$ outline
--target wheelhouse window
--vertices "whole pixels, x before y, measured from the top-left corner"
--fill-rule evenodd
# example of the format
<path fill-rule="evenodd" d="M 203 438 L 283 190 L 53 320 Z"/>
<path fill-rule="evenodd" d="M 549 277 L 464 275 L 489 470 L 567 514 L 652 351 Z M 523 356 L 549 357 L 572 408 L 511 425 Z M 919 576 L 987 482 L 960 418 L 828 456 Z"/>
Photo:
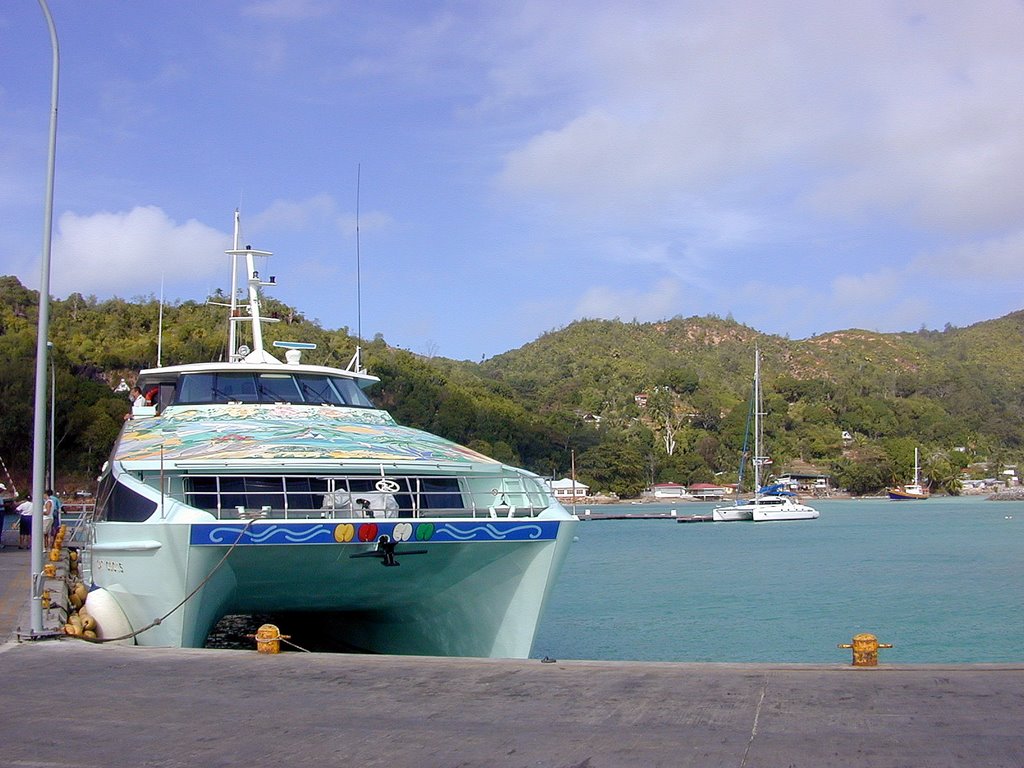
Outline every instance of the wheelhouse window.
<path fill-rule="evenodd" d="M 280 372 L 205 372 L 183 374 L 177 398 L 178 404 L 211 404 L 232 402 L 270 404 L 277 403 L 308 404 L 322 404 L 371 408 L 374 406 L 355 381 L 341 376 L 331 376 L 323 374 Z"/>
<path fill-rule="evenodd" d="M 286 374 L 258 374 L 256 377 L 258 393 L 262 402 L 269 400 L 276 402 L 286 402 L 291 403 L 303 401 L 300 397 L 298 388 L 294 377 Z"/>

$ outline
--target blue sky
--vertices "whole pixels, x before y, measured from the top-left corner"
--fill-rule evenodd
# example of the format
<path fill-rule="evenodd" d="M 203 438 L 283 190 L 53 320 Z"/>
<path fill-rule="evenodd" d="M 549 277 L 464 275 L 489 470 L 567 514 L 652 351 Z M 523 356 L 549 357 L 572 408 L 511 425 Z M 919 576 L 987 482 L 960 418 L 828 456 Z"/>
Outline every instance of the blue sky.
<path fill-rule="evenodd" d="M 276 253 L 269 268 L 281 285 L 273 294 L 329 328 L 357 328 L 355 214 L 359 171 L 362 332 L 419 353 L 474 360 L 511 350 L 582 317 L 649 320 L 714 313 L 793 339 L 853 327 L 886 332 L 969 324 L 1024 308 L 1024 4 L 1016 0 L 851 3 L 743 0 L 481 2 L 290 0 L 148 2 L 49 0 L 62 47 L 51 293 L 126 297 L 158 295 L 163 277 L 167 299 L 201 299 L 215 287 L 225 287 L 233 210 L 241 208 L 245 243 Z M 0 7 L 0 271 L 38 288 L 49 112 L 51 55 L 45 21 L 36 0 L 9 0 Z"/>

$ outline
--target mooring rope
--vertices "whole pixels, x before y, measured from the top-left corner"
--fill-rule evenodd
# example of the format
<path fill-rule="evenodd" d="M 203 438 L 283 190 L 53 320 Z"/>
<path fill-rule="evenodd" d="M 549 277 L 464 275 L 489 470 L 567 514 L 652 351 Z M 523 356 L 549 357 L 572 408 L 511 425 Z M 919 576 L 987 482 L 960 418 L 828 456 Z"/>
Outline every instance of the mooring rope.
<path fill-rule="evenodd" d="M 204 587 L 222 566 L 243 537 L 251 525 L 255 522 L 257 518 L 250 518 L 240 531 L 238 536 L 228 549 L 220 560 L 210 572 L 191 592 L 169 611 L 161 617 L 155 619 L 145 627 L 119 637 L 109 638 L 88 638 L 74 634 L 73 637 L 97 644 L 121 641 L 134 638 L 154 627 L 158 626 L 175 612 L 182 607 Z"/>
<path fill-rule="evenodd" d="M 284 643 L 293 647 L 300 651 L 307 653 L 313 653 L 313 652 L 296 644 L 285 638 L 278 638 L 280 642 Z"/>

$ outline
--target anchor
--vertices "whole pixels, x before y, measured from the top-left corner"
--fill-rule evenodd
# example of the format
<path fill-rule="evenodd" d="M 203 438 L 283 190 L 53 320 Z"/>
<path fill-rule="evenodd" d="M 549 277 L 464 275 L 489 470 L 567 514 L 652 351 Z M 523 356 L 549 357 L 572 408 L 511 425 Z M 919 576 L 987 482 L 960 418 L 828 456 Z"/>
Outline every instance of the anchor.
<path fill-rule="evenodd" d="M 377 541 L 377 548 L 374 550 L 350 555 L 350 558 L 356 558 L 375 557 L 380 559 L 382 565 L 388 567 L 399 566 L 400 564 L 396 559 L 396 554 L 400 554 L 404 556 L 409 555 L 426 554 L 429 550 L 406 550 L 396 553 L 397 542 L 393 540 L 387 535 L 381 535 Z"/>

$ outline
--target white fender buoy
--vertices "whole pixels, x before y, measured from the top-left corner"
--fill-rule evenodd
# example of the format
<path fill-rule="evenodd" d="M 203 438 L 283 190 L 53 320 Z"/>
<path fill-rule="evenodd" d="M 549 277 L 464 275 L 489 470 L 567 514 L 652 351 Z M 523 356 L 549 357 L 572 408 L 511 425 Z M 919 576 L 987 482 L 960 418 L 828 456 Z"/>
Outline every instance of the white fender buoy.
<path fill-rule="evenodd" d="M 121 637 L 134 631 L 127 616 L 114 597 L 110 592 L 102 588 L 94 588 L 88 594 L 85 603 L 87 613 L 95 620 L 98 639 Z M 135 645 L 134 637 L 116 642 L 123 645 Z"/>

